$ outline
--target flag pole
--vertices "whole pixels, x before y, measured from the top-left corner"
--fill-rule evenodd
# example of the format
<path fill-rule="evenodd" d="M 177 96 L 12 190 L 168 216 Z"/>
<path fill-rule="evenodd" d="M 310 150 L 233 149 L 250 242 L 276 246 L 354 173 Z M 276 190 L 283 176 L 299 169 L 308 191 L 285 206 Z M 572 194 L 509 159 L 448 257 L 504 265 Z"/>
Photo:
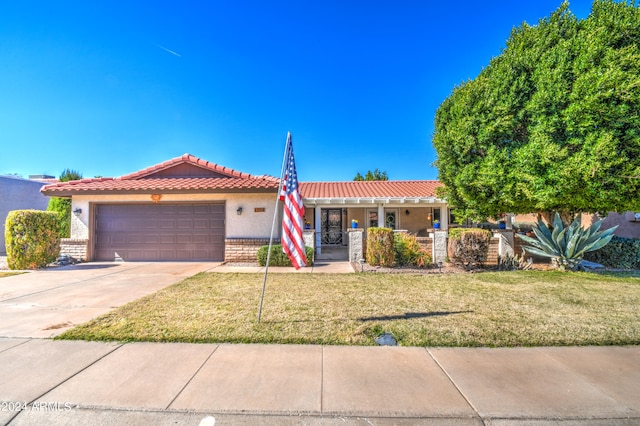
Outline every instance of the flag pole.
<path fill-rule="evenodd" d="M 290 133 L 289 131 L 287 137 L 287 141 L 284 151 L 278 190 L 276 195 L 276 199 L 273 217 L 271 232 L 269 241 L 267 258 L 260 301 L 259 307 L 258 320 L 258 324 L 260 323 L 264 296 L 271 254 L 272 244 L 278 210 L 278 204 L 283 183 L 283 179 L 285 171 L 286 163 L 286 159 L 288 146 L 288 142 L 290 138 Z"/>

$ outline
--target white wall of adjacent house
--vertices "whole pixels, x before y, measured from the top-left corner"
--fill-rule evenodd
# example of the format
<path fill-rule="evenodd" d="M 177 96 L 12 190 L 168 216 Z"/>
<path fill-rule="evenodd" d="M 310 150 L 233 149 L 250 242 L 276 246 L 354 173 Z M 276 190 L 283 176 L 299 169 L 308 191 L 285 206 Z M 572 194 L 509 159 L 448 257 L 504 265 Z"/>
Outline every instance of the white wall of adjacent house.
<path fill-rule="evenodd" d="M 276 194 L 232 194 L 163 194 L 158 203 L 201 202 L 225 201 L 225 238 L 268 238 L 270 235 L 276 201 Z M 72 212 L 71 231 L 71 239 L 88 239 L 90 223 L 90 204 L 95 203 L 147 203 L 152 202 L 150 194 L 129 194 L 123 195 L 111 194 L 113 195 L 87 196 L 81 195 L 73 196 L 72 201 Z M 280 236 L 277 226 L 275 238 Z M 241 214 L 237 214 L 240 207 L 242 208 Z"/>

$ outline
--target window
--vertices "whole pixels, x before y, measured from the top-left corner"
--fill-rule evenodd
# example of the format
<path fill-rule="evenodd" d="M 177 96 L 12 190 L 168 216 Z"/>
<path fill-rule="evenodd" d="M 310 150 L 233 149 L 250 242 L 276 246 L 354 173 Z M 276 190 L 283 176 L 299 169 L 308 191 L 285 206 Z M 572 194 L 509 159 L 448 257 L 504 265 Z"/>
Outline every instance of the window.
<path fill-rule="evenodd" d="M 433 213 L 433 221 L 438 220 L 440 223 L 441 221 L 441 209 L 439 208 L 434 208 Z"/>
<path fill-rule="evenodd" d="M 369 210 L 368 213 L 368 227 L 378 227 L 378 215 L 377 210 Z"/>

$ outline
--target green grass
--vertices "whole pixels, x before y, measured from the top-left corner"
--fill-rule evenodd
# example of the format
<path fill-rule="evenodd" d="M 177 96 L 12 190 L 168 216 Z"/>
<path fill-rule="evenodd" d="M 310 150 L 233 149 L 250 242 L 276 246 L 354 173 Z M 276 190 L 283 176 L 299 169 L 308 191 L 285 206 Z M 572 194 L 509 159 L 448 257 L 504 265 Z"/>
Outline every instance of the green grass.
<path fill-rule="evenodd" d="M 392 332 L 403 346 L 496 346 L 605 345 L 640 345 L 640 278 L 551 271 L 518 271 L 465 274 L 389 274 L 373 273 L 334 275 L 328 274 L 272 274 L 268 278 L 261 323 L 256 322 L 263 278 L 262 274 L 235 274 L 201 273 L 156 293 L 140 299 L 66 332 L 58 338 L 67 339 L 134 341 L 284 343 L 344 345 L 372 345 L 374 337 L 383 332 Z"/>
<path fill-rule="evenodd" d="M 22 274 L 25 272 L 0 272 L 0 278 L 16 275 Z"/>

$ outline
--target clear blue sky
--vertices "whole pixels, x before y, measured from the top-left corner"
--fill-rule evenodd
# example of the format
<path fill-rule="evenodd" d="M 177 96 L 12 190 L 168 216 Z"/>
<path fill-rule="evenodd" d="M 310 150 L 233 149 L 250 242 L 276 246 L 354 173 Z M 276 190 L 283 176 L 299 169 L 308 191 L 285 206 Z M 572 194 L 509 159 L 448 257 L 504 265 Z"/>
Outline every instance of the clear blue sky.
<path fill-rule="evenodd" d="M 420 1 L 211 1 L 1 1 L 0 5 L 0 174 L 59 174 L 68 167 L 88 176 L 120 176 L 186 153 L 248 173 L 279 176 L 287 131 L 292 131 L 299 180 L 352 180 L 356 173 L 380 168 L 392 179 L 436 179 L 438 171 L 430 165 L 436 158 L 431 141 L 435 111 L 457 84 L 475 77 L 503 47 L 512 29 L 525 21 L 533 25 L 559 7 L 561 0 L 512 1 L 504 0 L 440 2 Z M 581 19 L 590 12 L 591 0 L 572 0 L 569 8 Z"/>

